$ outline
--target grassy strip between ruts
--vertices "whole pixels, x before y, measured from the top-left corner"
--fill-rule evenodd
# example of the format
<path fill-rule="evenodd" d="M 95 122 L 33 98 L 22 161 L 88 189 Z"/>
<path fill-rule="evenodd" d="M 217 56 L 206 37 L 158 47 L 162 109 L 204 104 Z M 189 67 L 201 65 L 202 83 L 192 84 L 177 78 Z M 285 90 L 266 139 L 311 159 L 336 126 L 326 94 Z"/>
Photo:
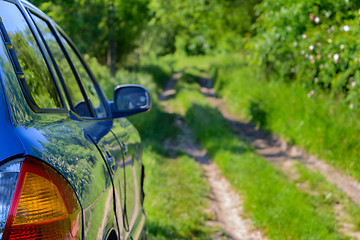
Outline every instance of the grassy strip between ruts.
<path fill-rule="evenodd" d="M 183 113 L 193 130 L 198 141 L 203 143 L 209 154 L 232 184 L 244 197 L 245 209 L 256 226 L 264 230 L 270 239 L 348 239 L 337 231 L 337 226 L 335 214 L 333 210 L 319 202 L 316 196 L 303 192 L 283 174 L 255 153 L 246 141 L 239 139 L 231 130 L 219 111 L 209 106 L 204 98 L 199 92 L 199 88 L 196 83 L 191 84 L 184 81 L 177 85 L 177 96 L 173 103 L 178 111 Z"/>

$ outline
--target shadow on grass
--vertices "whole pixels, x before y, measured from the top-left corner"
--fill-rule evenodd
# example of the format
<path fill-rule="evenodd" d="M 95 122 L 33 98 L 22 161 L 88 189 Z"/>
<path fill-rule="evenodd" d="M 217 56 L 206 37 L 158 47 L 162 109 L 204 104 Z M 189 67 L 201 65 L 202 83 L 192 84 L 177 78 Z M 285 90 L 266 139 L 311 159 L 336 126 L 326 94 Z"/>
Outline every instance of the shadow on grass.
<path fill-rule="evenodd" d="M 165 226 L 167 227 L 162 226 L 158 223 L 157 222 L 147 221 L 146 224 L 147 231 L 148 235 L 147 238 L 150 239 L 189 239 L 177 233 L 175 228 L 171 226 Z"/>
<path fill-rule="evenodd" d="M 208 146 L 207 147 L 211 156 L 214 153 L 219 150 L 220 146 L 226 146 L 226 150 L 227 150 L 233 153 L 242 154 L 250 150 L 248 147 L 242 146 L 235 144 L 239 139 L 231 133 L 229 124 L 223 117 L 219 110 L 210 106 L 203 105 L 197 104 L 193 104 L 191 108 L 187 110 L 186 115 L 186 120 L 191 126 L 194 132 L 195 137 L 198 142 L 207 142 Z"/>
<path fill-rule="evenodd" d="M 159 104 L 155 102 L 152 107 L 152 109 L 148 112 L 138 115 L 129 118 L 131 122 L 135 125 L 138 130 L 139 131 L 143 141 L 147 144 L 157 146 L 161 146 L 166 138 L 170 138 L 174 137 L 179 133 L 179 129 L 173 125 L 176 118 L 176 114 L 171 114 L 164 111 Z M 161 148 L 155 147 L 156 152 L 161 155 L 164 155 L 165 153 Z"/>
<path fill-rule="evenodd" d="M 251 100 L 249 109 L 250 113 L 250 122 L 254 124 L 259 126 L 261 128 L 265 128 L 266 130 L 267 122 L 267 112 L 262 108 L 261 103 L 252 101 Z"/>
<path fill-rule="evenodd" d="M 153 78 L 158 88 L 158 89 L 162 89 L 167 81 L 171 76 L 171 71 L 172 70 L 166 71 L 164 67 L 160 66 L 157 64 L 148 64 L 141 66 L 138 70 L 142 72 L 148 73 L 148 74 L 152 75 Z"/>

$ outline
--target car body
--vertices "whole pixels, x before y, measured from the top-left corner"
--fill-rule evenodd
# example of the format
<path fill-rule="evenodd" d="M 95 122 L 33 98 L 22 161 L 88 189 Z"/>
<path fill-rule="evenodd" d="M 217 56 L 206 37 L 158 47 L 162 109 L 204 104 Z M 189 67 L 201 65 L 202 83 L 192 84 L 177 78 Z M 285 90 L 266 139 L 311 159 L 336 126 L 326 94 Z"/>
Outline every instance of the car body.
<path fill-rule="evenodd" d="M 145 239 L 145 214 L 142 203 L 144 198 L 143 189 L 144 170 L 141 153 L 141 141 L 138 130 L 124 117 L 146 111 L 150 108 L 150 96 L 145 88 L 135 85 L 119 85 L 114 92 L 114 101 L 107 101 L 95 78 L 69 39 L 59 26 L 33 5 L 26 1 L 0 0 L 0 130 L 0 239 Z"/>

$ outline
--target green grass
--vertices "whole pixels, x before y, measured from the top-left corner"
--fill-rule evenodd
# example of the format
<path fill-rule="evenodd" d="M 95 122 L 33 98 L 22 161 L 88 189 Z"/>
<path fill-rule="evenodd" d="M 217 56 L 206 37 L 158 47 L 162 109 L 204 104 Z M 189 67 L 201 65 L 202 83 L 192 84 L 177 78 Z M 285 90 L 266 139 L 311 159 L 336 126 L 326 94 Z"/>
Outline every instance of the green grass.
<path fill-rule="evenodd" d="M 243 55 L 234 55 L 223 59 L 217 66 L 212 68 L 212 73 L 216 88 L 222 97 L 227 101 L 230 111 L 250 120 L 254 123 L 280 136 L 290 142 L 302 146 L 310 152 L 319 156 L 348 174 L 360 180 L 360 143 L 359 139 L 360 125 L 360 109 L 350 109 L 348 103 L 344 101 L 342 96 L 331 97 L 314 89 L 314 94 L 310 96 L 310 90 L 296 82 L 290 84 L 266 79 L 262 71 L 248 64 Z"/>
<path fill-rule="evenodd" d="M 340 221 L 344 224 L 344 223 L 352 225 L 352 229 L 349 230 L 358 232 L 360 229 L 360 206 L 351 201 L 347 196 L 334 185 L 327 182 L 324 176 L 317 172 L 313 172 L 298 162 L 295 166 L 297 174 L 299 174 L 298 178 L 293 181 L 298 186 L 304 191 L 310 193 L 323 208 L 326 208 L 330 211 L 340 206 L 342 212 Z"/>
<path fill-rule="evenodd" d="M 207 206 L 208 186 L 203 176 L 203 172 L 199 165 L 192 159 L 186 156 L 181 156 L 174 159 L 162 156 L 156 153 L 151 147 L 147 147 L 144 152 L 144 162 L 146 166 L 146 171 L 145 188 L 146 192 L 145 207 L 148 216 L 146 225 L 149 239 L 209 239 L 213 230 L 206 226 L 207 216 L 204 211 Z"/>
<path fill-rule="evenodd" d="M 337 225 L 334 211 L 320 202 L 316 197 L 302 191 L 283 174 L 255 153 L 246 141 L 239 139 L 231 130 L 219 111 L 209 106 L 202 95 L 198 91 L 196 84 L 190 84 L 185 81 L 178 86 L 178 96 L 172 101 L 178 111 L 185 113 L 185 117 L 192 128 L 198 141 L 204 145 L 211 157 L 231 183 L 244 197 L 244 208 L 257 227 L 264 230 L 269 238 L 274 239 L 348 239 L 341 234 L 337 232 Z"/>

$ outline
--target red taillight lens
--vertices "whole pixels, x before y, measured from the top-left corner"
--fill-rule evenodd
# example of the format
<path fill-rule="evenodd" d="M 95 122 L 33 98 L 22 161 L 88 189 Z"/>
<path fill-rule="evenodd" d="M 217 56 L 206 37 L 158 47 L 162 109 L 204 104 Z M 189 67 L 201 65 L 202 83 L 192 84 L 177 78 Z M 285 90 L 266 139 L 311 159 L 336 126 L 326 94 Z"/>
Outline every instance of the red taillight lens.
<path fill-rule="evenodd" d="M 26 157 L 23 163 L 21 169 L 11 205 L 2 240 L 19 239 L 38 239 L 56 240 L 59 239 L 81 239 L 81 208 L 74 192 L 72 188 L 69 184 L 62 176 L 49 166 L 37 160 Z"/>

